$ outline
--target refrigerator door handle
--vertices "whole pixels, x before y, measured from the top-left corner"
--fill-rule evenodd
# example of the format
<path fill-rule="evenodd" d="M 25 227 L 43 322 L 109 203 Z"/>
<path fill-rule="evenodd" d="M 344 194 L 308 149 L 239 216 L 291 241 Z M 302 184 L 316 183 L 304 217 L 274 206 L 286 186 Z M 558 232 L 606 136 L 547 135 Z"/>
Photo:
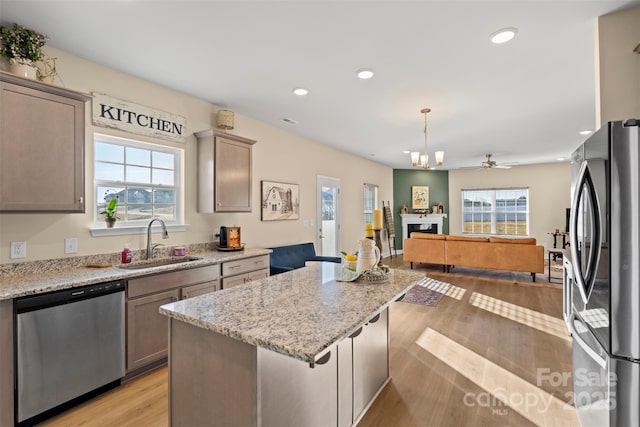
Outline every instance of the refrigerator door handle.
<path fill-rule="evenodd" d="M 582 299 L 585 304 L 588 302 L 593 284 L 595 282 L 601 248 L 601 231 L 599 202 L 589 170 L 586 160 L 581 166 L 576 183 L 575 192 L 572 202 L 570 220 L 570 245 L 572 260 L 574 268 L 574 279 L 577 283 Z M 593 239 L 586 268 L 586 276 L 582 272 L 582 260 L 578 251 L 578 245 L 582 244 L 586 246 L 586 242 L 578 242 L 577 230 L 578 224 L 580 202 L 582 198 L 584 186 L 589 193 L 593 213 L 592 228 Z"/>
<path fill-rule="evenodd" d="M 586 343 L 580 335 L 576 329 L 574 322 L 579 321 L 583 324 L 586 329 L 588 327 L 577 317 L 576 312 L 572 313 L 568 323 L 569 329 L 572 335 L 574 342 L 578 344 L 584 352 L 588 354 L 596 363 L 604 369 L 606 369 L 607 361 L 603 358 Z"/>

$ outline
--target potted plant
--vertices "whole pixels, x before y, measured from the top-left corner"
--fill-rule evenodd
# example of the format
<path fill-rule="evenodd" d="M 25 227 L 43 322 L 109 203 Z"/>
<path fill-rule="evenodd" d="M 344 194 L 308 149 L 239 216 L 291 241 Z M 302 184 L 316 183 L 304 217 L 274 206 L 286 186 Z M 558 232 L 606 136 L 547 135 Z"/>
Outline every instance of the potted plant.
<path fill-rule="evenodd" d="M 99 213 L 104 215 L 105 221 L 107 228 L 113 228 L 117 219 L 116 213 L 117 209 L 117 197 L 113 197 L 109 202 L 105 210 Z"/>
<path fill-rule="evenodd" d="M 46 36 L 16 24 L 11 27 L 0 27 L 0 55 L 8 59 L 10 63 L 10 71 L 15 74 L 34 79 L 37 77 L 37 70 L 34 63 L 40 61 L 47 59 L 42 49 L 45 44 Z"/>

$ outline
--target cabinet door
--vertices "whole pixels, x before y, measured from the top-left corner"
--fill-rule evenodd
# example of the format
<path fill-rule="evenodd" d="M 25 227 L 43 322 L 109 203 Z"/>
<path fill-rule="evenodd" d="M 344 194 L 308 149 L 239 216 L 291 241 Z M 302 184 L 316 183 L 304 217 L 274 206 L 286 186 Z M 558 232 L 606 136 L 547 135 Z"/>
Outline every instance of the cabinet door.
<path fill-rule="evenodd" d="M 220 289 L 220 280 L 212 281 L 186 287 L 181 288 L 181 293 L 182 299 L 185 299 L 209 293 L 216 291 Z"/>
<path fill-rule="evenodd" d="M 236 276 L 226 277 L 222 278 L 222 289 L 226 289 L 242 285 L 249 281 L 249 275 L 249 273 L 241 274 Z"/>
<path fill-rule="evenodd" d="M 224 136 L 216 136 L 215 145 L 215 212 L 251 212 L 252 208 L 251 190 L 252 186 L 252 145 Z"/>
<path fill-rule="evenodd" d="M 249 273 L 248 276 L 248 281 L 252 281 L 262 279 L 268 277 L 270 272 L 269 269 L 261 269 L 263 270 L 254 271 Z"/>
<path fill-rule="evenodd" d="M 358 419 L 388 378 L 388 332 L 387 328 L 388 318 L 388 309 L 380 314 L 378 319 L 373 320 L 363 327 L 361 334 L 353 338 L 353 406 L 354 422 Z"/>
<path fill-rule="evenodd" d="M 179 300 L 180 290 L 176 289 L 143 297 L 127 300 L 127 373 L 167 357 L 168 351 L 168 317 L 159 313 L 159 306 Z"/>
<path fill-rule="evenodd" d="M 85 101 L 5 82 L 0 82 L 0 211 L 84 212 L 84 135 Z"/>

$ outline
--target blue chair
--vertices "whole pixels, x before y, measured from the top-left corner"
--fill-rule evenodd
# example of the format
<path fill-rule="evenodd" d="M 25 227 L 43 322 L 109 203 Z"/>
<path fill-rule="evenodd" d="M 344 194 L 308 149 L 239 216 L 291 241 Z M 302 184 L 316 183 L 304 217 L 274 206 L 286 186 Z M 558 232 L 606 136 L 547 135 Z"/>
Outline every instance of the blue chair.
<path fill-rule="evenodd" d="M 314 244 L 310 242 L 305 243 L 269 248 L 273 251 L 270 255 L 270 275 L 278 274 L 300 268 L 305 266 L 306 261 L 322 261 L 340 263 L 341 257 L 318 256 L 315 251 Z"/>

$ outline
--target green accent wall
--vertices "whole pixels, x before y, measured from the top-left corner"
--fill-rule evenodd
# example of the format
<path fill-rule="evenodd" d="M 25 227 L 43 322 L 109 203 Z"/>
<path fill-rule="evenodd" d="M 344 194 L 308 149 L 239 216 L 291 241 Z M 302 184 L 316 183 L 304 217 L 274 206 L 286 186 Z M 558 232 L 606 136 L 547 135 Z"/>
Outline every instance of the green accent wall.
<path fill-rule="evenodd" d="M 429 201 L 430 207 L 441 202 L 444 206 L 444 212 L 449 215 L 449 194 L 448 171 L 426 170 L 393 169 L 393 197 L 394 201 L 393 206 L 394 211 L 393 213 L 395 232 L 396 235 L 395 244 L 396 249 L 402 249 L 402 223 L 400 215 L 400 211 L 403 205 L 408 206 L 408 213 L 413 213 L 411 199 L 411 186 L 429 186 Z M 443 234 L 449 234 L 449 219 L 447 216 L 443 223 Z"/>

